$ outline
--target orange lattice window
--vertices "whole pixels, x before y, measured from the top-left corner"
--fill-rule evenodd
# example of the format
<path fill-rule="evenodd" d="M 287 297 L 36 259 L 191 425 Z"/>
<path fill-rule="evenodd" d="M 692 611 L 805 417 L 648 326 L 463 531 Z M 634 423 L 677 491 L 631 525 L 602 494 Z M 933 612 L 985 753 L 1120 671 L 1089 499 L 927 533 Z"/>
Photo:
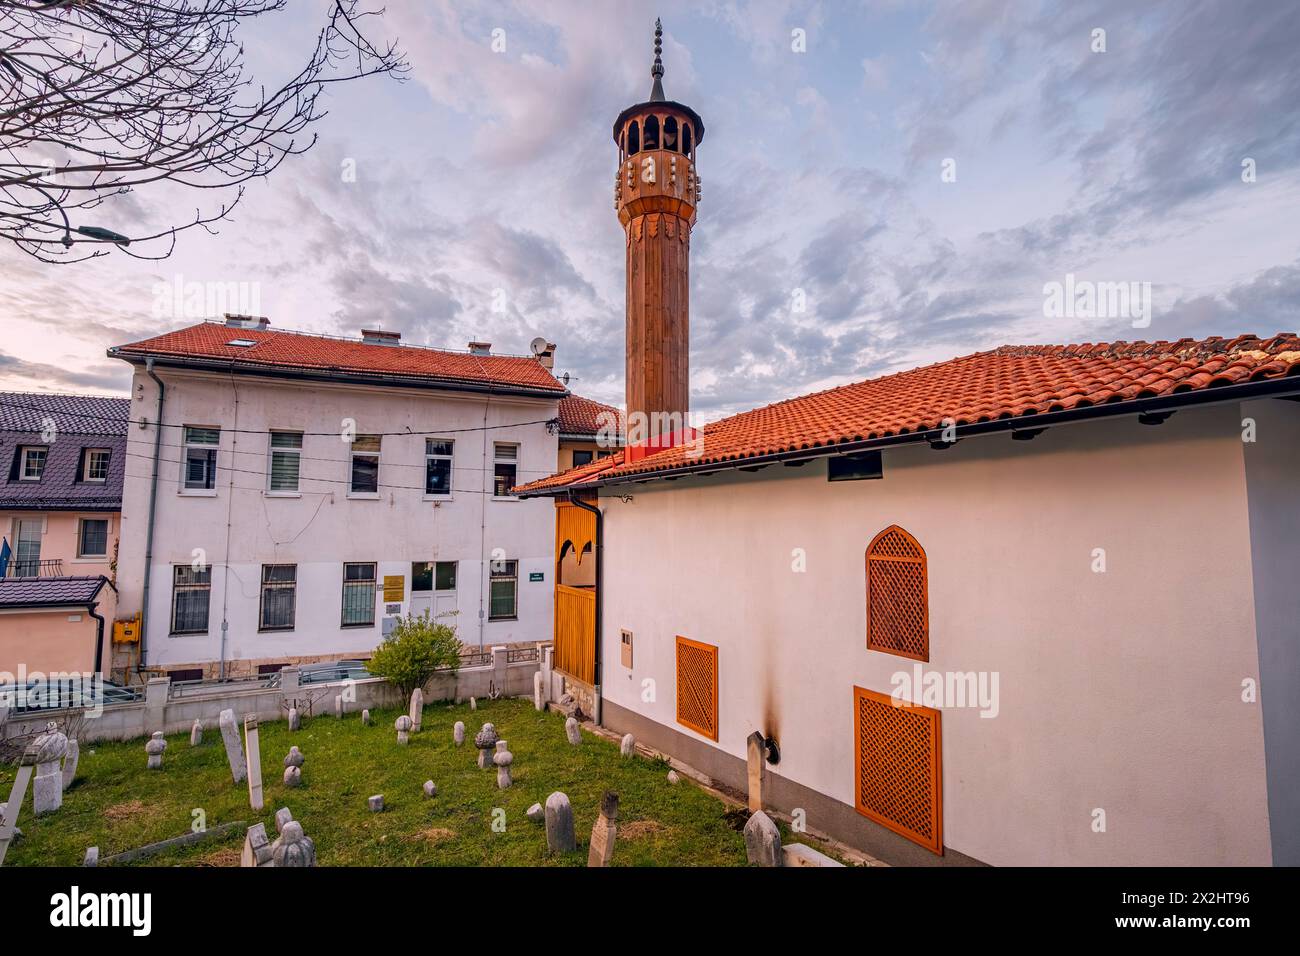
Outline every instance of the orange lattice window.
<path fill-rule="evenodd" d="M 866 552 L 867 602 L 867 648 L 876 650 L 929 662 L 927 564 L 924 550 L 910 534 L 895 525 L 884 530 L 873 539 Z"/>
<path fill-rule="evenodd" d="M 898 706 L 890 696 L 855 687 L 854 696 L 856 742 L 855 755 L 855 804 L 858 811 L 872 820 L 938 854 L 943 854 L 942 827 L 941 755 L 940 711 L 912 704 Z"/>
<path fill-rule="evenodd" d="M 678 636 L 676 640 L 676 669 L 677 681 L 676 692 L 677 722 L 715 741 L 718 739 L 717 647 L 697 642 Z"/>

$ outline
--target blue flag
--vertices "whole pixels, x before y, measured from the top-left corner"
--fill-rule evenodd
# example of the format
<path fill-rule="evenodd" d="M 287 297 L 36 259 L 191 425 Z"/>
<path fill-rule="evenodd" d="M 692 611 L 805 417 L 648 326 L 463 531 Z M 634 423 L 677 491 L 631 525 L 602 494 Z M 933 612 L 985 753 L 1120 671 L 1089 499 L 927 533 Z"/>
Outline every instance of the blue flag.
<path fill-rule="evenodd" d="M 0 579 L 6 578 L 12 551 L 6 537 L 0 540 Z"/>

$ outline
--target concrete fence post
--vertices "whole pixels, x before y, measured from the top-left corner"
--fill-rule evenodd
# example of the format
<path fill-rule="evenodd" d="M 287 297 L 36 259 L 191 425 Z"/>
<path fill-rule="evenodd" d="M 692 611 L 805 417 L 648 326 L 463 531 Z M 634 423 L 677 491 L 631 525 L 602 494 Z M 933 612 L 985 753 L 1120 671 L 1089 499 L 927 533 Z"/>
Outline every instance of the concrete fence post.
<path fill-rule="evenodd" d="M 145 688 L 145 731 L 149 734 L 156 732 L 165 731 L 165 714 L 168 701 L 171 681 L 168 676 L 150 678 L 147 682 Z"/>
<path fill-rule="evenodd" d="M 563 678 L 554 670 L 554 645 L 550 645 L 543 648 L 542 663 L 542 668 L 544 676 L 544 690 L 548 697 L 548 701 L 557 701 L 564 695 Z"/>
<path fill-rule="evenodd" d="M 494 686 L 499 697 L 508 697 L 508 687 L 507 683 L 508 673 L 508 647 L 501 645 L 491 647 Z"/>
<path fill-rule="evenodd" d="M 298 696 L 300 686 L 300 668 L 296 665 L 282 667 L 280 672 L 281 678 L 281 687 L 284 704 L 291 707 Z"/>

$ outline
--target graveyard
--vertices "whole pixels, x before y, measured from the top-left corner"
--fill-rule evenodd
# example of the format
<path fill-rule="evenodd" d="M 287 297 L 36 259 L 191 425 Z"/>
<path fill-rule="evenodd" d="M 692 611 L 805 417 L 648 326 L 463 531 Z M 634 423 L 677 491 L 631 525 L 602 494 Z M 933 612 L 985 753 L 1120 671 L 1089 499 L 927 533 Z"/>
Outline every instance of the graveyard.
<path fill-rule="evenodd" d="M 219 728 L 211 721 L 193 746 L 190 733 L 82 746 L 76 772 L 59 809 L 36 818 L 29 800 L 17 823 L 24 835 L 10 846 L 5 865 L 79 866 L 89 847 L 98 847 L 101 865 L 239 866 L 247 829 L 263 823 L 270 838 L 276 837 L 276 811 L 286 807 L 314 845 L 317 866 L 587 866 L 589 841 L 607 791 L 617 794 L 617 840 L 609 866 L 745 866 L 744 813 L 682 776 L 671 783 L 668 763 L 646 755 L 623 756 L 619 743 L 585 732 L 571 744 L 562 714 L 537 711 L 528 699 L 500 699 L 458 704 L 432 702 L 424 706 L 420 728 L 407 730 L 407 743 L 399 743 L 399 728 L 410 722 L 404 710 L 373 711 L 367 725 L 359 713 L 305 715 L 293 731 L 288 720 L 259 722 L 263 809 L 252 810 L 248 782 L 235 783 Z M 544 823 L 529 818 L 528 809 L 558 791 L 569 796 L 577 848 L 550 852 Z M 125 861 L 111 861 L 114 856 L 200 830 L 207 831 L 203 840 Z M 506 749 L 488 742 L 482 768 L 474 736 L 489 721 L 511 754 L 504 768 L 492 758 Z M 285 758 L 295 746 L 303 755 L 296 787 L 285 781 Z M 8 794 L 17 768 L 0 766 L 0 793 Z M 454 741 L 457 721 L 465 725 L 463 744 Z M 782 824 L 782 838 L 807 841 L 807 835 L 791 835 Z M 381 811 L 371 809 L 371 797 L 383 795 Z M 510 785 L 497 785 L 503 768 Z"/>

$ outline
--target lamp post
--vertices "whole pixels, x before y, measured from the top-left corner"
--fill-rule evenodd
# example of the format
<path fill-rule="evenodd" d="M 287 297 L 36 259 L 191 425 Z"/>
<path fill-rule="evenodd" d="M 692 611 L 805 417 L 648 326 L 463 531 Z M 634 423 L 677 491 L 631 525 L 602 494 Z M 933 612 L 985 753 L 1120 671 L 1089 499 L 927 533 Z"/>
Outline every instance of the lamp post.
<path fill-rule="evenodd" d="M 93 226 L 78 226 L 75 231 L 79 234 L 98 241 L 105 241 L 124 246 L 131 244 L 130 238 L 103 227 Z M 62 206 L 46 189 L 34 183 L 26 183 L 41 192 L 60 213 L 64 221 L 65 229 L 65 235 L 61 241 L 65 248 L 70 248 L 74 242 L 71 235 L 72 230 L 68 216 Z"/>

